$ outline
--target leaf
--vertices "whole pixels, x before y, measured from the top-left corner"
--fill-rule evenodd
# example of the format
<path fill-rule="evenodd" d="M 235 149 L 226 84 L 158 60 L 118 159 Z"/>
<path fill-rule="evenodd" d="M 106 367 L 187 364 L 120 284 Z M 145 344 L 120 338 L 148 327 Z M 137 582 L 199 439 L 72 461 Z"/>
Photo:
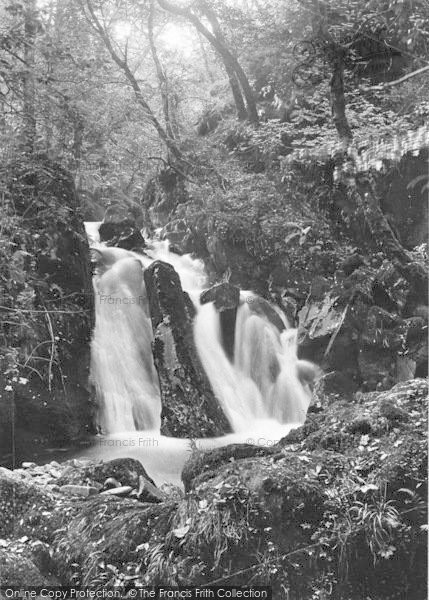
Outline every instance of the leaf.
<path fill-rule="evenodd" d="M 180 539 L 184 537 L 189 530 L 190 529 L 189 525 L 186 525 L 186 526 L 179 528 L 175 529 L 172 531 L 175 536 L 176 537 Z"/>
<path fill-rule="evenodd" d="M 375 491 L 379 489 L 377 485 L 373 484 L 364 484 L 366 485 L 362 485 L 359 489 L 362 493 L 366 494 L 367 492 L 371 490 Z"/>

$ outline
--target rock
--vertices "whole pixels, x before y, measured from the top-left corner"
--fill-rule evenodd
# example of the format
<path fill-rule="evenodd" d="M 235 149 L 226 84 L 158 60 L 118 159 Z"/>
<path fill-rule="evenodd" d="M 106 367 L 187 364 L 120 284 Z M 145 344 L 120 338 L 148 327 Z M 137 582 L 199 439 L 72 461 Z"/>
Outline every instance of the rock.
<path fill-rule="evenodd" d="M 143 194 L 142 207 L 145 214 L 145 220 L 150 223 L 154 228 L 163 227 L 168 223 L 175 212 L 179 204 L 185 203 L 190 198 L 183 178 L 176 170 L 168 166 L 160 170 L 157 175 L 151 178 L 147 184 Z"/>
<path fill-rule="evenodd" d="M 227 446 L 208 451 L 197 452 L 192 455 L 185 464 L 181 474 L 181 478 L 186 491 L 188 491 L 200 482 L 215 476 L 217 468 L 224 463 L 232 462 L 246 458 L 262 456 L 269 456 L 277 454 L 279 449 L 274 446 L 259 446 L 252 444 L 232 444 Z"/>
<path fill-rule="evenodd" d="M 153 481 L 147 473 L 143 466 L 138 460 L 130 458 L 118 458 L 110 461 L 94 463 L 74 463 L 75 466 L 69 465 L 63 472 L 56 484 L 75 484 L 82 485 L 89 484 L 95 486 L 98 484 L 103 485 L 107 479 L 111 478 L 117 481 L 121 485 L 131 486 L 133 488 L 137 488 L 139 484 L 139 477 L 141 476 L 149 481 L 154 485 Z"/>
<path fill-rule="evenodd" d="M 100 241 L 107 243 L 105 245 L 119 247 L 131 251 L 142 252 L 146 245 L 145 241 L 139 229 L 132 218 L 125 218 L 120 220 L 104 222 L 100 225 L 99 229 Z"/>
<path fill-rule="evenodd" d="M 14 475 L 13 471 L 0 467 L 0 511 L 1 515 L 0 526 L 0 535 L 10 535 L 15 529 L 23 515 L 28 514 L 35 505 L 39 511 L 51 509 L 53 505 L 51 496 L 32 483 L 26 480 L 24 481 L 19 477 Z"/>
<path fill-rule="evenodd" d="M 351 399 L 356 391 L 358 386 L 355 381 L 342 372 L 334 371 L 321 376 L 316 382 L 313 392 L 313 399 L 309 410 L 312 412 L 312 407 L 316 406 L 320 407 L 325 405 L 327 403 L 342 399 Z"/>
<path fill-rule="evenodd" d="M 177 503 L 173 501 L 166 503 L 143 503 L 127 498 L 121 498 L 106 494 L 100 494 L 88 499 L 79 505 L 79 510 L 72 515 L 53 547 L 53 558 L 63 585 L 76 585 L 76 581 L 101 581 L 105 572 L 105 564 L 117 565 L 127 574 L 128 563 L 139 561 L 143 555 L 142 546 L 152 540 L 154 544 L 163 544 L 170 529 Z M 94 553 L 105 558 L 106 563 L 98 558 L 94 560 Z"/>
<path fill-rule="evenodd" d="M 163 502 L 166 498 L 165 494 L 159 489 L 148 481 L 142 477 L 140 477 L 139 486 L 137 493 L 137 498 L 142 502 L 155 502 L 153 503 Z"/>
<path fill-rule="evenodd" d="M 26 239 L 25 250 L 32 258 L 23 264 L 28 300 L 27 310 L 33 310 L 32 333 L 25 345 L 27 356 L 44 340 L 50 338 L 49 324 L 42 306 L 49 307 L 53 328 L 57 337 L 55 344 L 56 364 L 61 366 L 61 372 L 54 368 L 51 381 L 45 367 L 49 362 L 48 346 L 44 346 L 37 354 L 43 363 L 42 374 L 20 368 L 14 392 L 14 414 L 16 426 L 14 430 L 14 445 L 17 457 L 28 455 L 29 445 L 42 438 L 45 444 L 76 439 L 87 434 L 92 420 L 92 409 L 86 384 L 90 358 L 89 351 L 93 296 L 89 266 L 89 250 L 79 209 L 79 204 L 72 175 L 45 155 L 34 155 L 31 161 L 15 162 L 9 169 L 9 189 L 4 192 L 16 198 L 13 214 L 21 233 L 12 245 L 22 246 L 24 243 L 20 236 L 30 229 L 32 234 Z M 9 402 L 0 380 L 0 453 L 10 451 L 12 428 L 7 425 Z M 66 312 L 68 316 L 66 329 L 60 316 Z M 15 346 L 13 341 L 5 339 L 4 346 Z M 26 361 L 18 356 L 17 361 L 22 364 Z M 17 297 L 9 299 L 14 305 Z"/>
<path fill-rule="evenodd" d="M 125 496 L 129 495 L 131 491 L 132 492 L 133 488 L 130 486 L 119 486 L 121 487 L 116 487 L 105 490 L 101 492 L 99 492 L 103 495 Z"/>
<path fill-rule="evenodd" d="M 161 421 L 161 432 L 165 435 L 181 437 L 204 437 L 221 435 L 230 431 L 230 426 L 215 396 L 199 359 L 194 343 L 189 301 L 183 292 L 178 275 L 172 266 L 161 261 L 155 261 L 143 272 L 148 296 L 152 326 L 154 334 L 153 349 L 154 362 L 159 376 L 162 406 Z"/>
<path fill-rule="evenodd" d="M 86 497 L 93 495 L 98 493 L 98 489 L 94 487 L 90 486 L 74 485 L 68 484 L 70 485 L 66 485 L 60 486 L 59 491 L 64 494 L 71 495 L 76 495 Z"/>
<path fill-rule="evenodd" d="M 228 357 L 232 360 L 234 353 L 234 343 L 237 308 L 240 302 L 240 292 L 239 288 L 228 283 L 224 282 L 213 287 L 203 292 L 200 297 L 201 304 L 213 302 L 216 309 L 219 313 L 222 339 L 223 346 Z"/>
<path fill-rule="evenodd" d="M 386 310 L 391 312 L 395 311 L 401 313 L 406 305 L 410 289 L 410 285 L 402 275 L 398 271 L 393 264 L 385 260 L 375 274 L 375 280 L 373 284 L 373 298 L 376 305 Z"/>
<path fill-rule="evenodd" d="M 285 325 L 281 317 L 269 302 L 263 298 L 258 296 L 248 295 L 245 300 L 249 307 L 251 311 L 258 315 L 263 317 L 277 328 L 279 332 L 285 331 Z"/>
<path fill-rule="evenodd" d="M 43 576 L 31 559 L 17 551 L 4 550 L 0 548 L 0 562 L 1 586 L 15 586 L 19 588 L 28 588 L 29 585 L 37 587 L 54 584 L 51 578 Z"/>
<path fill-rule="evenodd" d="M 214 235 L 209 236 L 206 243 L 209 254 L 212 262 L 216 271 L 221 273 L 225 271 L 228 267 L 228 258 L 227 249 L 223 241 L 217 235 L 213 234 Z"/>
<path fill-rule="evenodd" d="M 162 230 L 160 234 L 161 239 L 167 239 L 170 244 L 170 251 L 174 252 L 180 255 L 186 254 L 194 252 L 196 245 L 192 231 L 187 226 L 185 219 L 173 219 L 167 223 L 165 227 Z"/>
<path fill-rule="evenodd" d="M 221 519 L 224 533 L 231 527 L 235 541 L 228 545 L 214 533 L 199 537 L 199 555 L 209 562 L 211 575 L 216 577 L 223 572 L 235 572 L 234 585 L 245 584 L 245 573 L 240 580 L 239 570 L 254 568 L 253 550 L 266 548 L 272 556 L 295 553 L 296 562 L 275 561 L 269 579 L 275 597 L 281 597 L 281 589 L 286 581 L 291 598 L 310 598 L 314 584 L 339 598 L 423 597 L 426 583 L 425 560 L 426 534 L 420 529 L 425 522 L 426 473 L 427 381 L 413 380 L 398 385 L 386 392 L 373 392 L 325 403 L 321 411 L 308 417 L 306 423 L 279 443 L 273 455 L 238 457 L 229 447 L 192 455 L 188 466 L 193 507 L 186 498 L 181 507 L 182 517 L 173 532 L 181 541 L 181 551 L 191 558 L 194 540 L 200 531 L 208 532 L 209 524 Z M 378 507 L 381 493 L 383 500 L 398 511 L 394 526 L 381 541 L 377 531 L 368 532 L 366 519 L 353 519 L 353 535 L 343 538 L 350 514 L 358 513 L 362 506 Z M 341 580 L 334 556 L 338 558 L 338 543 L 342 544 L 341 550 L 360 557 L 348 565 L 347 577 Z M 314 561 L 314 544 L 323 548 L 323 556 L 328 560 Z M 329 571 L 334 577 L 326 589 L 323 582 Z M 223 550 L 220 563 L 212 560 L 219 548 Z M 398 571 L 399 562 L 407 567 Z M 302 548 L 310 548 L 310 553 L 303 553 Z M 413 560 L 406 558 L 411 551 Z"/>
<path fill-rule="evenodd" d="M 36 463 L 30 462 L 23 462 L 22 464 L 22 468 L 27 469 L 32 469 L 36 467 L 37 466 Z"/>
<path fill-rule="evenodd" d="M 103 485 L 103 488 L 106 489 L 111 489 L 117 487 L 121 487 L 121 483 L 112 477 L 110 477 L 106 479 Z"/>
<path fill-rule="evenodd" d="M 358 361 L 359 343 L 359 332 L 356 328 L 356 324 L 362 319 L 361 315 L 366 315 L 367 306 L 359 301 L 352 306 L 343 301 L 335 290 L 322 300 L 315 300 L 309 299 L 298 315 L 299 321 L 298 338 L 300 358 L 308 359 L 320 365 L 324 371 L 341 371 L 351 378 L 359 380 L 360 374 Z"/>

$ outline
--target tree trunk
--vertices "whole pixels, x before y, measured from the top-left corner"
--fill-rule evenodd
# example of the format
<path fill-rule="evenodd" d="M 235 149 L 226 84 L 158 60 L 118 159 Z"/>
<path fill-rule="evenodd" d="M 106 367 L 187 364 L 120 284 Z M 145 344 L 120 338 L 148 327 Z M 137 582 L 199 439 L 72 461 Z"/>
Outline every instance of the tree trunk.
<path fill-rule="evenodd" d="M 346 150 L 352 139 L 352 132 L 347 119 L 346 112 L 346 106 L 344 90 L 344 76 L 343 51 L 340 47 L 334 48 L 334 57 L 332 63 L 333 72 L 330 83 L 331 107 L 332 117 L 342 145 Z"/>
<path fill-rule="evenodd" d="M 114 48 L 107 32 L 101 24 L 90 1 L 92 0 L 86 0 L 86 4 L 91 18 L 90 21 L 92 26 L 98 33 L 102 39 L 114 62 L 120 67 L 133 90 L 137 101 L 142 108 L 148 120 L 156 130 L 160 138 L 165 144 L 167 148 L 175 160 L 182 161 L 182 155 L 175 142 L 167 133 L 144 98 L 141 89 L 126 60 L 120 57 Z"/>
<path fill-rule="evenodd" d="M 175 137 L 170 116 L 170 104 L 168 94 L 168 84 L 164 69 L 163 68 L 159 59 L 154 39 L 153 28 L 154 6 L 154 1 L 152 0 L 150 2 L 148 25 L 148 33 L 149 43 L 153 60 L 155 65 L 159 84 L 159 88 L 164 116 L 167 135 L 173 140 Z"/>
<path fill-rule="evenodd" d="M 245 104 L 243 98 L 239 83 L 233 69 L 231 69 L 230 65 L 223 60 L 224 67 L 227 74 L 237 113 L 238 120 L 245 120 L 248 116 Z"/>
<path fill-rule="evenodd" d="M 211 33 L 195 14 L 188 9 L 173 5 L 167 0 L 158 0 L 159 5 L 165 10 L 183 17 L 193 24 L 196 29 L 207 39 L 220 55 L 231 83 L 230 73 L 234 75 L 233 80 L 238 80 L 244 96 L 247 107 L 247 119 L 255 124 L 259 122 L 256 103 L 252 89 L 245 73 L 237 59 L 229 49 L 223 37 L 220 32 L 220 28 L 214 15 L 204 4 L 201 5 L 204 13 L 214 29 L 214 33 Z M 237 112 L 241 114 L 241 108 L 236 102 Z M 233 95 L 237 89 L 235 85 L 232 89 Z M 213 24 L 213 16 L 215 20 L 215 24 Z M 236 101 L 236 96 L 234 94 L 234 100 Z"/>
<path fill-rule="evenodd" d="M 33 154 L 36 135 L 35 100 L 35 46 L 37 27 L 37 21 L 36 17 L 37 13 L 35 0 L 26 0 L 24 14 L 24 59 L 26 67 L 22 78 L 23 90 L 23 143 L 24 151 L 28 154 Z"/>

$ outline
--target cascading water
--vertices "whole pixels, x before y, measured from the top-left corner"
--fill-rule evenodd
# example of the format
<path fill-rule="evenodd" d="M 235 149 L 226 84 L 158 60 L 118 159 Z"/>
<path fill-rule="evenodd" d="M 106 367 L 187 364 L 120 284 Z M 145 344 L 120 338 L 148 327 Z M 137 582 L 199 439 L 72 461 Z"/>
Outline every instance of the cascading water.
<path fill-rule="evenodd" d="M 305 418 L 310 398 L 309 390 L 305 389 L 298 376 L 298 361 L 296 351 L 296 330 L 290 329 L 284 316 L 278 313 L 284 324 L 284 331 L 280 332 L 273 323 L 261 316 L 252 312 L 251 303 L 254 296 L 247 292 L 241 292 L 235 330 L 235 341 L 233 361 L 229 360 L 222 346 L 219 316 L 213 304 L 207 304 L 199 307 L 194 327 L 196 345 L 203 365 L 218 399 L 234 430 L 239 431 L 272 430 L 272 426 L 278 429 L 279 424 L 302 423 Z"/>
<path fill-rule="evenodd" d="M 167 241 L 151 241 L 145 256 L 117 248 L 107 247 L 99 242 L 98 231 L 99 223 L 87 223 L 86 227 L 92 250 L 97 256 L 97 270 L 94 277 L 96 319 L 91 350 L 91 378 L 100 401 L 99 422 L 103 432 L 114 436 L 122 432 L 149 432 L 166 442 L 163 446 L 169 457 L 165 462 L 171 467 L 177 460 L 183 465 L 186 455 L 185 440 L 167 441 L 159 435 L 161 405 L 158 379 L 152 356 L 152 331 L 142 270 L 156 259 L 171 263 L 179 275 L 183 289 L 188 292 L 193 301 L 197 312 L 194 323 L 194 339 L 197 350 L 214 392 L 231 424 L 234 434 L 210 440 L 201 440 L 201 447 L 211 447 L 242 440 L 250 434 L 267 434 L 271 440 L 278 439 L 304 421 L 311 394 L 306 384 L 299 377 L 299 366 L 303 361 L 297 360 L 296 330 L 289 328 L 284 316 L 276 309 L 281 328 L 251 307 L 255 297 L 249 292 L 241 292 L 236 321 L 233 356 L 230 361 L 223 347 L 220 318 L 213 303 L 200 305 L 199 298 L 207 283 L 203 263 L 188 256 L 180 256 L 169 251 Z M 145 461 L 155 460 L 153 452 Z M 171 461 L 176 450 L 180 456 Z"/>

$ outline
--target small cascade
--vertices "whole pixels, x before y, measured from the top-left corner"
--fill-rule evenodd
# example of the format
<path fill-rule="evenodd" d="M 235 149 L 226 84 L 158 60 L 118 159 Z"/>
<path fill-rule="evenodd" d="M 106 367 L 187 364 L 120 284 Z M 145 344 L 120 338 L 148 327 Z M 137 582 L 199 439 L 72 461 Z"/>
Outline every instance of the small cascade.
<path fill-rule="evenodd" d="M 300 380 L 297 353 L 296 330 L 290 328 L 283 314 L 276 308 L 268 306 L 275 320 L 252 308 L 252 302 L 256 297 L 249 292 L 241 292 L 234 333 L 234 354 L 230 359 L 223 348 L 220 316 L 212 301 L 201 306 L 199 298 L 207 283 L 203 263 L 188 256 L 180 256 L 169 251 L 168 242 L 155 240 L 149 243 L 144 256 L 118 248 L 106 247 L 98 241 L 98 223 L 87 223 L 86 227 L 91 246 L 97 257 L 97 271 L 94 277 L 96 320 L 91 350 L 91 377 L 102 406 L 99 421 L 103 431 L 109 433 L 144 430 L 159 431 L 161 407 L 159 384 L 152 353 L 152 331 L 142 270 L 157 259 L 170 263 L 178 273 L 183 288 L 190 295 L 197 312 L 194 322 L 194 340 L 202 364 L 216 397 L 235 432 L 278 432 L 279 437 L 293 424 L 298 425 L 304 421 L 311 395 L 307 385 Z"/>
<path fill-rule="evenodd" d="M 299 424 L 304 421 L 310 399 L 309 390 L 305 389 L 299 378 L 296 342 L 296 330 L 288 328 L 284 316 L 285 329 L 281 332 L 265 318 L 251 311 L 248 301 L 252 298 L 245 292 L 241 292 L 241 303 L 238 308 L 235 332 L 235 345 L 233 361 L 229 360 L 222 346 L 219 316 L 212 303 L 200 307 L 195 321 L 194 332 L 197 349 L 214 391 L 235 431 L 259 431 L 283 424 Z"/>
<path fill-rule="evenodd" d="M 147 307 L 147 301 L 140 261 L 132 256 L 124 258 L 120 249 L 109 248 L 109 257 L 117 255 L 118 259 L 105 272 L 97 273 L 94 278 L 95 306 L 96 321 L 91 348 L 91 379 L 96 389 L 97 395 L 102 401 L 102 409 L 99 419 L 102 430 L 110 433 L 128 431 L 151 429 L 160 429 L 160 397 L 157 373 L 154 366 L 151 347 L 152 339 L 152 328 Z"/>

